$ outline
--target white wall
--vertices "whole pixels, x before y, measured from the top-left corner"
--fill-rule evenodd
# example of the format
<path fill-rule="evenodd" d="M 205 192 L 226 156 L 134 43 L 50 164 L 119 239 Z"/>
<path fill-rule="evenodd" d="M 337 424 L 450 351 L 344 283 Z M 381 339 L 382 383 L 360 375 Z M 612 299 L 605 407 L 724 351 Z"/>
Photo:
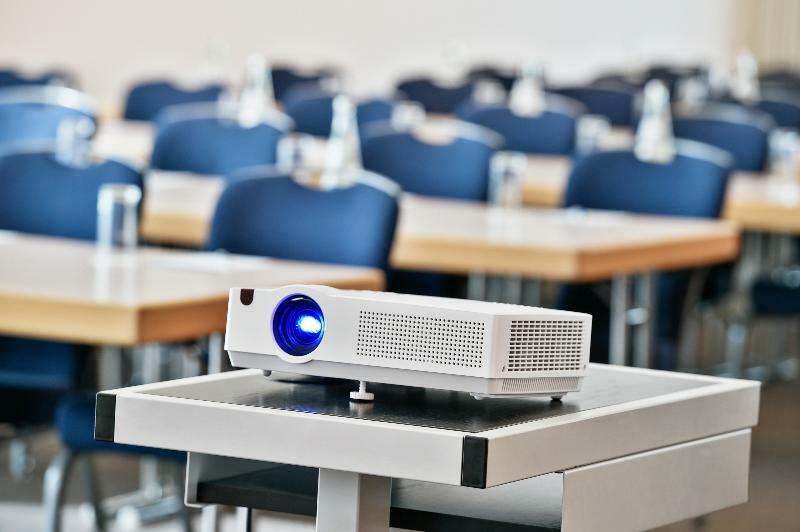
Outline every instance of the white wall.
<path fill-rule="evenodd" d="M 730 62 L 736 40 L 736 1 L 728 0 L 407 0 L 391 2 L 380 0 L 128 0 L 0 0 L 0 64 L 12 63 L 33 68 L 61 64 L 78 75 L 84 89 L 107 103 L 117 100 L 131 79 L 165 73 L 184 78 L 206 58 L 210 42 L 224 42 L 229 50 L 227 64 L 237 73 L 248 51 L 263 51 L 273 61 L 285 60 L 307 65 L 326 63 L 340 65 L 351 73 L 352 86 L 358 90 L 386 88 L 401 73 L 439 69 L 445 63 L 443 49 L 457 42 L 468 60 L 517 61 L 542 58 L 551 79 L 583 78 L 604 67 L 635 66 L 653 60 Z"/>

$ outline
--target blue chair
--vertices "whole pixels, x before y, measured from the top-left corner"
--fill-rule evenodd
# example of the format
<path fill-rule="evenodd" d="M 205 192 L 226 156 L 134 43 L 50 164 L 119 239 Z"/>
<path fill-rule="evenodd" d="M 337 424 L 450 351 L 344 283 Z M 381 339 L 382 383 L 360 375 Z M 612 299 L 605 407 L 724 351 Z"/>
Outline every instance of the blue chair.
<path fill-rule="evenodd" d="M 779 68 L 760 73 L 760 82 L 762 89 L 767 88 L 772 88 L 794 90 L 800 90 L 800 71 L 793 69 Z"/>
<path fill-rule="evenodd" d="M 766 91 L 762 91 L 762 96 L 760 100 L 754 104 L 755 108 L 771 116 L 777 126 L 791 129 L 800 130 L 800 88 L 796 91 L 780 90 Z"/>
<path fill-rule="evenodd" d="M 719 150 L 692 142 L 677 141 L 677 157 L 669 164 L 657 164 L 639 161 L 631 151 L 599 152 L 577 159 L 571 173 L 565 195 L 565 207 L 623 211 L 635 213 L 710 218 L 719 218 L 731 168 L 730 158 Z M 673 369 L 676 361 L 676 346 L 680 330 L 689 276 L 687 272 L 672 272 L 659 275 L 656 333 L 656 366 L 663 369 Z M 592 360 L 603 362 L 608 361 L 608 342 L 609 312 L 608 303 L 594 284 L 575 284 L 562 287 L 558 305 L 565 309 L 587 312 L 593 315 Z"/>
<path fill-rule="evenodd" d="M 424 78 L 417 78 L 399 82 L 396 88 L 402 98 L 420 103 L 427 113 L 438 113 L 445 114 L 454 113 L 459 104 L 471 98 L 474 86 L 473 82 L 469 81 L 453 86 L 443 86 L 430 79 Z"/>
<path fill-rule="evenodd" d="M 110 161 L 84 168 L 69 167 L 58 162 L 52 152 L 33 151 L 8 154 L 0 157 L 0 229 L 51 236 L 92 240 L 96 237 L 97 194 L 101 185 L 108 183 L 130 183 L 141 187 L 141 176 L 139 172 L 119 162 Z M 0 385 L 4 390 L 35 391 L 50 400 L 77 387 L 87 349 L 85 347 L 31 339 L 0 337 Z M 45 409 L 43 415 L 32 420 L 33 424 L 38 424 L 50 417 L 53 411 Z M 35 403 L 36 397 L 29 397 Z"/>
<path fill-rule="evenodd" d="M 58 128 L 62 121 L 69 118 L 87 118 L 95 122 L 95 108 L 91 100 L 85 95 L 75 90 L 61 87 L 39 86 L 0 89 L 0 143 L 36 141 L 53 141 L 56 137 Z"/>
<path fill-rule="evenodd" d="M 634 101 L 638 91 L 624 86 L 613 86 L 593 85 L 581 87 L 566 87 L 550 89 L 550 92 L 564 96 L 579 102 L 585 106 L 589 113 L 606 117 L 613 126 L 630 127 L 634 121 Z"/>
<path fill-rule="evenodd" d="M 277 173 L 273 168 L 247 168 L 235 174 L 221 196 L 214 215 L 207 249 L 224 250 L 234 253 L 273 257 L 285 259 L 386 268 L 393 239 L 397 216 L 399 187 L 384 177 L 364 172 L 355 185 L 329 190 L 313 189 L 300 184 L 291 177 Z"/>
<path fill-rule="evenodd" d="M 557 102 L 556 97 L 550 96 L 547 102 L 547 109 L 537 116 L 529 117 L 516 115 L 509 107 L 502 105 L 472 107 L 469 111 L 457 113 L 461 118 L 497 132 L 504 139 L 503 148 L 507 150 L 535 154 L 567 155 L 574 152 L 576 137 L 576 125 L 583 107 L 563 101 Z"/>
<path fill-rule="evenodd" d="M 153 81 L 145 83 L 138 84 L 131 88 L 126 98 L 124 118 L 130 120 L 148 121 L 153 120 L 160 111 L 167 107 L 174 105 L 217 101 L 223 92 L 223 87 L 217 83 L 195 89 L 186 89 L 175 86 L 167 81 Z"/>
<path fill-rule="evenodd" d="M 740 170 L 759 172 L 764 170 L 768 162 L 769 150 L 769 135 L 775 124 L 768 115 L 736 106 L 720 105 L 713 105 L 696 113 L 673 116 L 673 131 L 676 138 L 691 140 L 711 145 L 726 151 L 733 157 L 735 169 Z"/>
<path fill-rule="evenodd" d="M 0 229 L 68 238 L 95 239 L 97 194 L 100 186 L 106 183 L 129 183 L 141 186 L 141 176 L 139 172 L 123 164 L 111 161 L 84 168 L 75 168 L 64 165 L 57 161 L 53 152 L 39 150 L 4 154 L 0 159 Z M 0 409 L 0 418 L 23 430 L 51 421 L 56 402 L 66 393 L 78 388 L 81 374 L 88 351 L 87 347 L 47 341 L 2 336 L 0 340 L 0 388 L 4 405 L 12 407 Z"/>
<path fill-rule="evenodd" d="M 49 71 L 36 75 L 28 76 L 14 69 L 9 68 L 7 69 L 0 69 L 0 88 L 27 86 L 38 86 L 58 84 L 65 85 L 70 85 L 71 76 L 61 71 Z"/>
<path fill-rule="evenodd" d="M 659 80 L 665 83 L 673 100 L 677 95 L 677 91 L 678 85 L 683 79 L 704 75 L 705 69 L 697 65 L 693 66 L 655 65 L 651 65 L 644 73 L 644 81 L 643 85 L 652 80 Z"/>
<path fill-rule="evenodd" d="M 151 158 L 151 167 L 160 170 L 188 172 L 213 175 L 226 175 L 240 168 L 248 166 L 275 164 L 279 141 L 291 125 L 291 119 L 275 111 L 253 127 L 240 125 L 233 113 L 222 109 L 216 104 L 188 104 L 165 109 L 156 121 L 158 127 Z"/>
<path fill-rule="evenodd" d="M 333 100 L 336 94 L 318 87 L 305 85 L 301 87 L 296 87 L 288 92 L 284 100 L 284 109 L 287 114 L 294 122 L 294 131 L 320 137 L 329 137 L 333 115 Z M 386 121 L 391 119 L 395 103 L 391 100 L 380 98 L 373 98 L 358 102 L 356 111 L 357 121 L 360 128 L 369 123 L 381 121 Z"/>
<path fill-rule="evenodd" d="M 511 90 L 517 79 L 517 75 L 513 70 L 500 68 L 487 65 L 472 68 L 468 74 L 468 78 L 473 81 L 477 81 L 486 79 L 494 81 L 501 85 L 507 92 Z"/>
<path fill-rule="evenodd" d="M 97 454 L 118 454 L 136 457 L 149 457 L 178 462 L 185 461 L 187 453 L 162 449 L 119 444 L 105 441 L 95 440 L 95 419 L 96 401 L 94 392 L 75 392 L 65 397 L 60 403 L 56 412 L 56 427 L 62 442 L 62 449 L 52 461 L 45 472 L 43 497 L 46 516 L 46 532 L 59 532 L 61 528 L 61 513 L 71 472 L 75 465 L 84 467 L 84 491 L 92 507 L 95 527 L 98 530 L 105 530 L 105 517 L 102 510 L 99 490 L 92 457 Z M 181 505 L 181 514 L 184 530 L 188 532 L 192 529 L 188 509 Z M 183 486 L 182 470 L 175 480 L 180 490 Z"/>
<path fill-rule="evenodd" d="M 325 90 L 318 86 L 308 85 L 296 86 L 285 93 L 283 100 L 284 110 L 294 123 L 294 131 L 319 137 L 329 137 L 333 114 L 332 102 L 336 94 Z"/>
<path fill-rule="evenodd" d="M 770 274 L 757 279 L 751 288 L 752 311 L 756 316 L 789 316 L 800 315 L 800 268 L 796 267 L 779 269 Z"/>
<path fill-rule="evenodd" d="M 335 77 L 335 72 L 331 69 L 324 68 L 319 70 L 308 72 L 300 72 L 289 66 L 284 65 L 272 66 L 271 73 L 273 86 L 274 96 L 277 101 L 283 102 L 286 95 L 290 90 L 298 86 L 304 85 L 309 86 L 319 86 L 324 79 Z"/>
<path fill-rule="evenodd" d="M 490 160 L 502 141 L 496 134 L 481 127 L 465 123 L 457 123 L 459 134 L 448 144 L 430 144 L 420 139 L 412 131 L 398 131 L 385 122 L 368 125 L 362 135 L 362 157 L 364 168 L 388 177 L 398 183 L 404 191 L 422 195 L 479 201 L 487 201 L 489 189 Z"/>

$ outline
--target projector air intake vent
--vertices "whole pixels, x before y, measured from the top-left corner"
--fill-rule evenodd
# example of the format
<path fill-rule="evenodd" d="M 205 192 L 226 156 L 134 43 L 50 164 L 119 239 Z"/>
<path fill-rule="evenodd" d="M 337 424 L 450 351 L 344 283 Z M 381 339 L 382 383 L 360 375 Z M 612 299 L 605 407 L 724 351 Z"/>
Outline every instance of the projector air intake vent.
<path fill-rule="evenodd" d="M 393 360 L 472 368 L 482 368 L 482 361 L 485 327 L 482 322 L 428 317 L 407 314 L 361 311 L 359 317 L 356 352 L 358 356 L 374 357 Z"/>
<path fill-rule="evenodd" d="M 510 326 L 510 338 L 507 371 L 512 372 L 566 370 L 580 370 L 584 323 L 579 320 L 513 320 Z"/>

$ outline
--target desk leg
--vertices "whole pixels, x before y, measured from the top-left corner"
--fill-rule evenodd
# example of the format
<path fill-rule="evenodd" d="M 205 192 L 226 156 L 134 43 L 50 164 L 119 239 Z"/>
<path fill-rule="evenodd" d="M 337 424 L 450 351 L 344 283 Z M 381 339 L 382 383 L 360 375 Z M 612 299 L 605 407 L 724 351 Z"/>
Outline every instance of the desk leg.
<path fill-rule="evenodd" d="M 487 295 L 487 287 L 488 279 L 486 275 L 478 273 L 472 273 L 468 276 L 467 285 L 467 298 L 471 300 L 476 300 L 481 301 L 486 299 Z"/>
<path fill-rule="evenodd" d="M 389 531 L 389 526 L 391 499 L 391 482 L 390 478 L 326 469 L 320 469 L 317 507 L 316 532 L 366 532 Z"/>
<path fill-rule="evenodd" d="M 629 278 L 625 275 L 619 275 L 612 278 L 611 285 L 610 308 L 610 328 L 609 351 L 609 363 L 616 365 L 625 365 L 627 361 L 627 315 L 629 296 Z"/>
<path fill-rule="evenodd" d="M 208 361 L 207 366 L 209 374 L 218 373 L 222 371 L 223 353 L 223 337 L 222 333 L 213 333 L 209 335 L 208 344 Z M 220 511 L 220 507 L 216 505 L 207 505 L 202 508 L 201 515 L 200 532 L 215 532 L 219 529 Z"/>
<path fill-rule="evenodd" d="M 223 334 L 218 332 L 209 335 L 208 342 L 208 374 L 221 373 L 223 366 L 223 358 L 224 354 L 223 345 Z"/>
<path fill-rule="evenodd" d="M 636 308 L 642 316 L 637 321 L 633 349 L 633 363 L 634 367 L 648 368 L 652 366 L 655 342 L 657 297 L 655 277 L 655 273 L 644 273 L 636 276 L 634 293 Z"/>

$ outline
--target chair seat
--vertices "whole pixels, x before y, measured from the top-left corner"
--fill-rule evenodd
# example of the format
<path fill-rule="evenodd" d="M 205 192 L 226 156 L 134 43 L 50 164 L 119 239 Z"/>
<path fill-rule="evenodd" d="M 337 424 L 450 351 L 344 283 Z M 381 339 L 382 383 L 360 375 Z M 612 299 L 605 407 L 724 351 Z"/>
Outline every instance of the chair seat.
<path fill-rule="evenodd" d="M 56 413 L 56 425 L 63 443 L 66 447 L 77 452 L 111 452 L 138 455 L 145 455 L 179 461 L 185 460 L 186 454 L 185 452 L 149 448 L 98 441 L 94 440 L 95 397 L 94 393 L 74 393 L 65 397 L 61 402 Z"/>
<path fill-rule="evenodd" d="M 753 285 L 751 291 L 753 310 L 756 314 L 767 315 L 783 315 L 800 314 L 800 268 L 790 270 L 783 270 L 772 275 L 758 280 Z"/>
<path fill-rule="evenodd" d="M 85 346 L 15 337 L 0 337 L 0 388 L 38 390 L 68 391 L 76 388 L 85 358 L 89 351 Z"/>

